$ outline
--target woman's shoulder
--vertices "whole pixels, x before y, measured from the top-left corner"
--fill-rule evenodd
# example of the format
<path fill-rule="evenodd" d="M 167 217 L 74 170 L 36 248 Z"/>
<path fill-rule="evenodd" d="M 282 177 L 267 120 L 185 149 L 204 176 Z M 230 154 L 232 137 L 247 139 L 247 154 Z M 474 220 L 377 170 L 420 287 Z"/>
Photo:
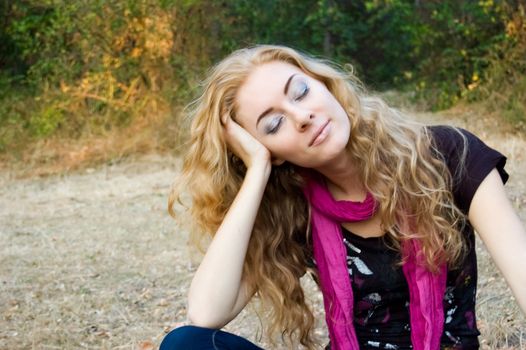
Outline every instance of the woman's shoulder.
<path fill-rule="evenodd" d="M 498 151 L 490 147 L 478 137 L 466 129 L 445 125 L 427 126 L 434 149 L 445 162 L 453 179 L 453 192 L 461 209 L 468 210 L 473 196 L 476 190 L 480 184 L 493 168 L 497 168 L 503 181 L 506 182 L 509 176 L 504 168 L 506 161 L 506 157 Z"/>
<path fill-rule="evenodd" d="M 472 138 L 477 138 L 476 136 L 467 130 L 462 128 L 448 125 L 431 125 L 425 127 L 429 133 L 435 145 L 442 148 L 447 147 L 455 148 L 461 145 L 465 145 L 468 140 Z"/>
<path fill-rule="evenodd" d="M 426 127 L 430 137 L 433 148 L 442 156 L 451 169 L 456 167 L 460 163 L 466 165 L 465 162 L 476 160 L 479 156 L 502 157 L 500 153 L 490 147 L 476 135 L 465 129 L 458 127 L 446 125 L 434 125 Z"/>
<path fill-rule="evenodd" d="M 447 159 L 452 157 L 462 162 L 473 162 L 478 163 L 479 157 L 494 159 L 506 159 L 501 153 L 490 147 L 482 140 L 478 136 L 467 130 L 459 127 L 444 125 L 425 126 L 429 133 L 434 148 L 442 154 Z"/>

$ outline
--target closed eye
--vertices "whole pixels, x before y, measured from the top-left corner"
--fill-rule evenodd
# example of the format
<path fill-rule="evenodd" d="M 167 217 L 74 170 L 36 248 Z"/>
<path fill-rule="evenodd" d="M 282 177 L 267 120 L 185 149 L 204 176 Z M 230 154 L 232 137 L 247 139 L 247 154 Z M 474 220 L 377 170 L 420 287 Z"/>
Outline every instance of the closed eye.
<path fill-rule="evenodd" d="M 278 115 L 276 116 L 271 118 L 267 118 L 269 119 L 268 123 L 265 124 L 265 133 L 268 134 L 275 134 L 279 129 L 281 125 L 284 118 L 284 116 L 282 115 Z"/>
<path fill-rule="evenodd" d="M 299 101 L 303 99 L 309 92 L 309 87 L 306 82 L 302 81 L 298 83 L 296 88 L 295 91 L 296 91 L 294 100 L 297 101 Z"/>

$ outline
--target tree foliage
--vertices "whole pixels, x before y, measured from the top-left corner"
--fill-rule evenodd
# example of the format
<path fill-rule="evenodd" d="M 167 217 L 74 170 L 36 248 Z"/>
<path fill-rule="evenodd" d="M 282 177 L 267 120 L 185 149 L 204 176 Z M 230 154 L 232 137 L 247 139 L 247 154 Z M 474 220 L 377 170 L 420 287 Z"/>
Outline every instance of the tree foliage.
<path fill-rule="evenodd" d="M 525 30 L 523 1 L 483 0 L 438 1 L 434 0 L 372 0 L 354 1 L 332 0 L 232 0 L 228 1 L 182 0 L 100 0 L 78 1 L 56 0 L 5 0 L 0 5 L 0 148 L 5 149 L 19 140 L 48 137 L 55 134 L 76 135 L 101 132 L 117 127 L 125 127 L 137 120 L 151 121 L 173 110 L 173 106 L 185 104 L 193 95 L 193 90 L 208 67 L 235 49 L 258 43 L 283 44 L 345 64 L 352 63 L 364 81 L 375 89 L 402 88 L 413 90 L 433 108 L 446 108 L 463 98 L 474 100 L 486 98 L 512 78 L 520 87 L 524 85 Z M 521 119 L 518 107 L 524 102 L 524 96 L 507 84 L 513 102 L 502 103 L 502 108 L 514 110 L 515 119 Z"/>

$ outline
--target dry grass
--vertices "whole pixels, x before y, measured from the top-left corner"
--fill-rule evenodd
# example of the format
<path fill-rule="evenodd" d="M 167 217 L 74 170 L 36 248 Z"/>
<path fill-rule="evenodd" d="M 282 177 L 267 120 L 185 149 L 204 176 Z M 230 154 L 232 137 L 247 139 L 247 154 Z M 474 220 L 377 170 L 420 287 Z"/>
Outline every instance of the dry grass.
<path fill-rule="evenodd" d="M 35 180 L 4 180 L 1 197 L 2 216 L 1 227 L 2 241 L 7 242 L 0 250 L 1 299 L 0 304 L 0 349 L 55 348 L 75 349 L 80 348 L 135 348 L 140 341 L 148 340 L 157 342 L 177 318 L 183 319 L 185 286 L 189 275 L 185 265 L 184 246 L 181 235 L 176 235 L 165 210 L 166 195 L 175 167 L 168 159 L 147 159 L 134 164 L 122 164 L 76 174 Z"/>
<path fill-rule="evenodd" d="M 0 174 L 0 342 L 0 349 L 150 349 L 157 347 L 165 332 L 185 320 L 185 295 L 195 267 L 188 263 L 185 232 L 180 232 L 166 213 L 166 202 L 170 184 L 177 172 L 178 159 L 166 156 L 148 156 L 137 159 L 45 177 L 20 179 L 5 169 Z M 520 313 L 506 285 L 485 252 L 483 246 L 479 244 L 480 267 L 478 321 L 482 334 L 483 349 L 526 349 L 526 320 Z M 523 136 L 499 131 L 487 120 L 481 119 L 474 122 L 470 121 L 468 127 L 509 157 L 508 169 L 512 176 L 508 186 L 509 193 L 522 218 L 526 222 L 526 165 L 525 158 L 526 141 Z M 261 336 L 260 321 L 249 308 L 226 328 L 264 345 L 268 344 Z M 304 284 L 312 300 L 319 322 L 315 333 L 322 339 L 327 338 L 323 322 L 321 298 L 313 282 L 307 279 Z M 419 114 L 418 118 L 466 126 L 470 110 L 454 110 L 445 117 L 431 114 Z"/>
<path fill-rule="evenodd" d="M 169 110 L 165 107 L 158 107 L 154 113 L 133 119 L 131 123 L 125 127 L 115 127 L 107 131 L 99 130 L 95 133 L 85 133 L 77 139 L 60 135 L 38 140 L 24 140 L 17 146 L 13 146 L 9 151 L 0 153 L 0 172 L 7 172 L 18 178 L 64 174 L 88 167 L 95 167 L 107 163 L 113 163 L 140 155 L 155 153 L 177 153 L 183 146 L 179 140 L 183 139 L 182 130 L 184 125 L 180 106 Z"/>

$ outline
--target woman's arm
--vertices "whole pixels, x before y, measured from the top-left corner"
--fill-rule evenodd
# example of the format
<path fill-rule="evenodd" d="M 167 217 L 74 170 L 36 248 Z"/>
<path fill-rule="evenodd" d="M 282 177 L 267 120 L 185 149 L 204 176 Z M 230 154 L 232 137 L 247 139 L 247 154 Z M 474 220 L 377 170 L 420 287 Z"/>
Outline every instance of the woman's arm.
<path fill-rule="evenodd" d="M 263 193 L 269 177 L 271 168 L 270 155 L 268 150 L 237 124 L 228 118 L 225 125 L 225 135 L 229 146 L 243 161 L 247 167 L 247 172 L 241 187 L 211 243 L 192 281 L 188 297 L 188 318 L 191 323 L 198 326 L 212 328 L 221 328 L 233 319 L 243 308 L 253 295 L 254 291 L 248 289 L 247 285 L 242 282 L 242 270 L 250 237 Z"/>
<path fill-rule="evenodd" d="M 469 211 L 469 220 L 483 241 L 496 264 L 503 274 L 525 316 L 526 313 L 526 232 L 521 222 L 507 196 L 502 182 L 497 170 L 493 169 L 479 186 L 473 198 Z"/>

